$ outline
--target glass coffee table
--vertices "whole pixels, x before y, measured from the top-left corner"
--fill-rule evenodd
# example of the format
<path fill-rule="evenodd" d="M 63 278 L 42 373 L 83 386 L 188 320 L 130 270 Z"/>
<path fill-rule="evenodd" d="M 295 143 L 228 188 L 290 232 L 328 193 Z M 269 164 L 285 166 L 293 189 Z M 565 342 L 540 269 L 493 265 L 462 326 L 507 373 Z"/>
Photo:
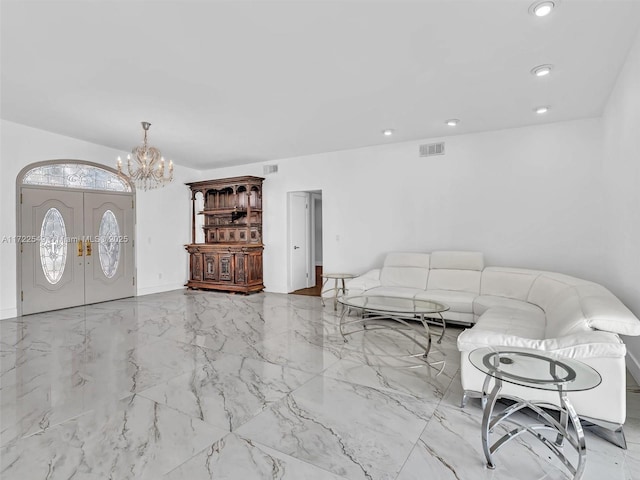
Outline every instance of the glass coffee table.
<path fill-rule="evenodd" d="M 579 480 L 584 472 L 586 457 L 586 446 L 583 430 L 576 412 L 568 398 L 566 393 L 593 389 L 601 383 L 601 377 L 599 373 L 584 363 L 574 359 L 558 356 L 547 352 L 513 347 L 483 347 L 470 352 L 469 359 L 472 364 L 486 375 L 482 395 L 483 416 L 482 425 L 482 442 L 488 468 L 495 468 L 492 455 L 505 444 L 525 432 L 529 432 L 551 450 L 573 476 L 574 480 Z M 500 395 L 503 382 L 540 390 L 558 391 L 560 403 L 559 421 L 541 407 L 550 407 L 548 403 L 525 400 L 514 396 Z M 509 417 L 515 413 L 526 408 L 532 409 L 544 422 L 539 424 L 522 424 Z M 516 426 L 492 444 L 489 438 L 494 429 L 504 422 L 510 422 Z M 565 439 L 578 455 L 577 463 L 573 463 L 563 454 L 562 447 Z M 516 402 L 499 413 L 493 413 L 498 398 L 507 398 Z M 554 441 L 543 435 L 541 431 L 551 431 L 556 437 Z M 489 390 L 492 379 L 494 383 L 493 389 Z M 569 429 L 569 420 L 573 428 L 573 433 Z"/>
<path fill-rule="evenodd" d="M 340 319 L 340 332 L 345 342 L 347 342 L 347 336 L 357 332 L 386 329 L 392 330 L 406 337 L 420 347 L 422 351 L 420 356 L 425 362 L 431 348 L 431 336 L 427 318 L 435 316 L 439 316 L 444 326 L 444 321 L 441 314 L 450 308 L 442 303 L 425 300 L 387 296 L 356 295 L 339 297 L 338 301 L 343 307 Z M 355 319 L 346 319 L 351 308 L 359 311 L 362 315 Z M 428 364 L 432 366 L 442 364 L 444 369 L 444 361 Z M 415 328 L 417 323 L 422 328 Z M 354 329 L 350 326 L 360 327 Z"/>

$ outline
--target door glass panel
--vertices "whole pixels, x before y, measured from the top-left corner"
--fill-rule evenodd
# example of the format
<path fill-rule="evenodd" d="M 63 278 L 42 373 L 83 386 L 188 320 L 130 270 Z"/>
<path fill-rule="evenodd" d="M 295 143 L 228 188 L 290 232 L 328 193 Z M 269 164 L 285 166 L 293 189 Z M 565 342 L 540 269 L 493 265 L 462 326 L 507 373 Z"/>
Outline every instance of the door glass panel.
<path fill-rule="evenodd" d="M 100 223 L 99 232 L 99 256 L 101 267 L 106 278 L 112 278 L 116 273 L 120 258 L 120 230 L 115 216 L 111 210 L 106 210 L 103 215 Z"/>
<path fill-rule="evenodd" d="M 59 282 L 63 274 L 66 262 L 67 248 L 66 229 L 64 220 L 59 210 L 55 208 L 50 208 L 45 215 L 42 223 L 40 235 L 40 256 L 42 269 L 47 281 L 51 284 L 55 284 Z"/>

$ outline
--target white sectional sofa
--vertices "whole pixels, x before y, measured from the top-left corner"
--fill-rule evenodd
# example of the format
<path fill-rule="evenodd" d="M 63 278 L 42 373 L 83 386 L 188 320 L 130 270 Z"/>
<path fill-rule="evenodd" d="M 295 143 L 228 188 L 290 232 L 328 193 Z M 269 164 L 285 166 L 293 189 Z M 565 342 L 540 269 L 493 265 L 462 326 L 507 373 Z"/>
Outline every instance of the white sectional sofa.
<path fill-rule="evenodd" d="M 480 292 L 481 275 L 484 265 L 483 254 L 478 252 L 446 251 L 430 253 L 389 253 L 386 257 L 382 268 L 373 270 L 348 282 L 347 286 L 350 296 L 362 293 L 377 295 L 387 295 L 414 298 L 426 298 L 447 304 L 451 309 L 442 315 L 447 320 L 468 324 L 474 323 L 473 302 Z"/>
<path fill-rule="evenodd" d="M 570 393 L 569 397 L 581 418 L 610 431 L 609 439 L 621 446 L 625 446 L 622 428 L 626 414 L 626 348 L 619 335 L 640 335 L 640 320 L 607 289 L 595 283 L 558 273 L 505 267 L 484 267 L 482 252 L 438 251 L 430 253 L 389 253 L 382 268 L 371 271 L 347 283 L 348 294 L 398 295 L 406 297 L 429 299 L 447 304 L 451 309 L 444 314 L 444 319 L 472 326 L 458 336 L 458 348 L 461 353 L 461 381 L 464 392 L 462 402 L 463 407 L 468 396 L 479 396 L 485 376 L 469 362 L 468 355 L 473 349 L 488 346 L 505 346 L 531 348 L 578 359 L 591 366 L 602 375 L 602 383 L 592 390 Z M 557 405 L 559 400 L 557 393 L 528 389 L 504 382 L 502 394 L 543 401 Z"/>

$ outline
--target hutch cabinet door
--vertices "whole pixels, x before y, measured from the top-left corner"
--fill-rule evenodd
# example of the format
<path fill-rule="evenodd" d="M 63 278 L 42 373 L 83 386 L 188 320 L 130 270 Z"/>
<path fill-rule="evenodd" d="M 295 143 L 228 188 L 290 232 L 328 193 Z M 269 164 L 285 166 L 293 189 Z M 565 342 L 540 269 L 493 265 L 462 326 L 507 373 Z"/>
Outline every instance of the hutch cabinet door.
<path fill-rule="evenodd" d="M 233 282 L 233 254 L 229 253 L 230 254 L 220 254 L 219 259 L 219 280 L 222 281 Z"/>
<path fill-rule="evenodd" d="M 246 255 L 243 253 L 235 253 L 235 272 L 236 276 L 235 283 L 240 284 L 245 284 L 247 280 L 246 277 L 246 272 L 245 263 Z"/>
<path fill-rule="evenodd" d="M 202 281 L 203 277 L 203 273 L 202 254 L 200 253 L 191 253 L 190 258 L 191 256 L 191 280 Z"/>
<path fill-rule="evenodd" d="M 258 282 L 262 281 L 262 274 L 263 276 L 262 267 L 262 252 L 261 251 L 257 252 L 253 252 L 247 256 L 248 260 L 248 283 Z"/>
<path fill-rule="evenodd" d="M 204 280 L 217 281 L 218 279 L 218 260 L 217 255 L 210 253 L 204 253 Z"/>

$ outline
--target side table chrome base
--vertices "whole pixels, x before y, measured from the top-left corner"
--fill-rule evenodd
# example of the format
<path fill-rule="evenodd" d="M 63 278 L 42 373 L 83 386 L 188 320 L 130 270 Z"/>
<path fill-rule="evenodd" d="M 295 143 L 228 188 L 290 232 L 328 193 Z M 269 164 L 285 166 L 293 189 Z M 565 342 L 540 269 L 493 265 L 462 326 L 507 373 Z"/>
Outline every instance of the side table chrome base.
<path fill-rule="evenodd" d="M 325 302 L 323 294 L 331 292 L 334 292 L 333 297 L 332 295 L 333 301 L 334 311 L 337 311 L 338 298 L 341 294 L 346 296 L 346 289 L 345 278 L 337 278 L 329 276 L 330 277 L 325 277 L 322 285 L 320 295 L 321 303 L 324 308 Z M 334 280 L 334 287 L 325 289 L 327 283 L 332 277 Z M 342 282 L 339 284 L 338 282 Z"/>
<path fill-rule="evenodd" d="M 584 473 L 586 458 L 586 445 L 583 430 L 576 412 L 561 384 L 557 387 L 560 399 L 560 421 L 557 420 L 541 407 L 548 404 L 528 401 L 514 396 L 502 396 L 516 402 L 498 414 L 493 413 L 502 388 L 502 379 L 498 376 L 494 377 L 487 375 L 483 384 L 482 401 L 483 412 L 482 427 L 482 441 L 483 449 L 487 463 L 487 468 L 494 469 L 493 455 L 504 445 L 525 432 L 530 433 L 548 448 L 554 454 L 573 476 L 573 480 L 579 480 Z M 547 423 L 527 425 L 521 424 L 511 418 L 513 414 L 528 407 Z M 498 425 L 504 422 L 509 422 L 517 426 L 490 445 L 490 435 Z M 561 449 L 565 441 L 578 453 L 577 463 L 573 464 L 564 454 Z M 549 439 L 540 432 L 549 430 L 556 433 L 555 442 Z M 489 393 L 489 387 L 492 377 L 495 384 Z M 573 435 L 569 430 L 569 420 L 574 430 Z"/>

